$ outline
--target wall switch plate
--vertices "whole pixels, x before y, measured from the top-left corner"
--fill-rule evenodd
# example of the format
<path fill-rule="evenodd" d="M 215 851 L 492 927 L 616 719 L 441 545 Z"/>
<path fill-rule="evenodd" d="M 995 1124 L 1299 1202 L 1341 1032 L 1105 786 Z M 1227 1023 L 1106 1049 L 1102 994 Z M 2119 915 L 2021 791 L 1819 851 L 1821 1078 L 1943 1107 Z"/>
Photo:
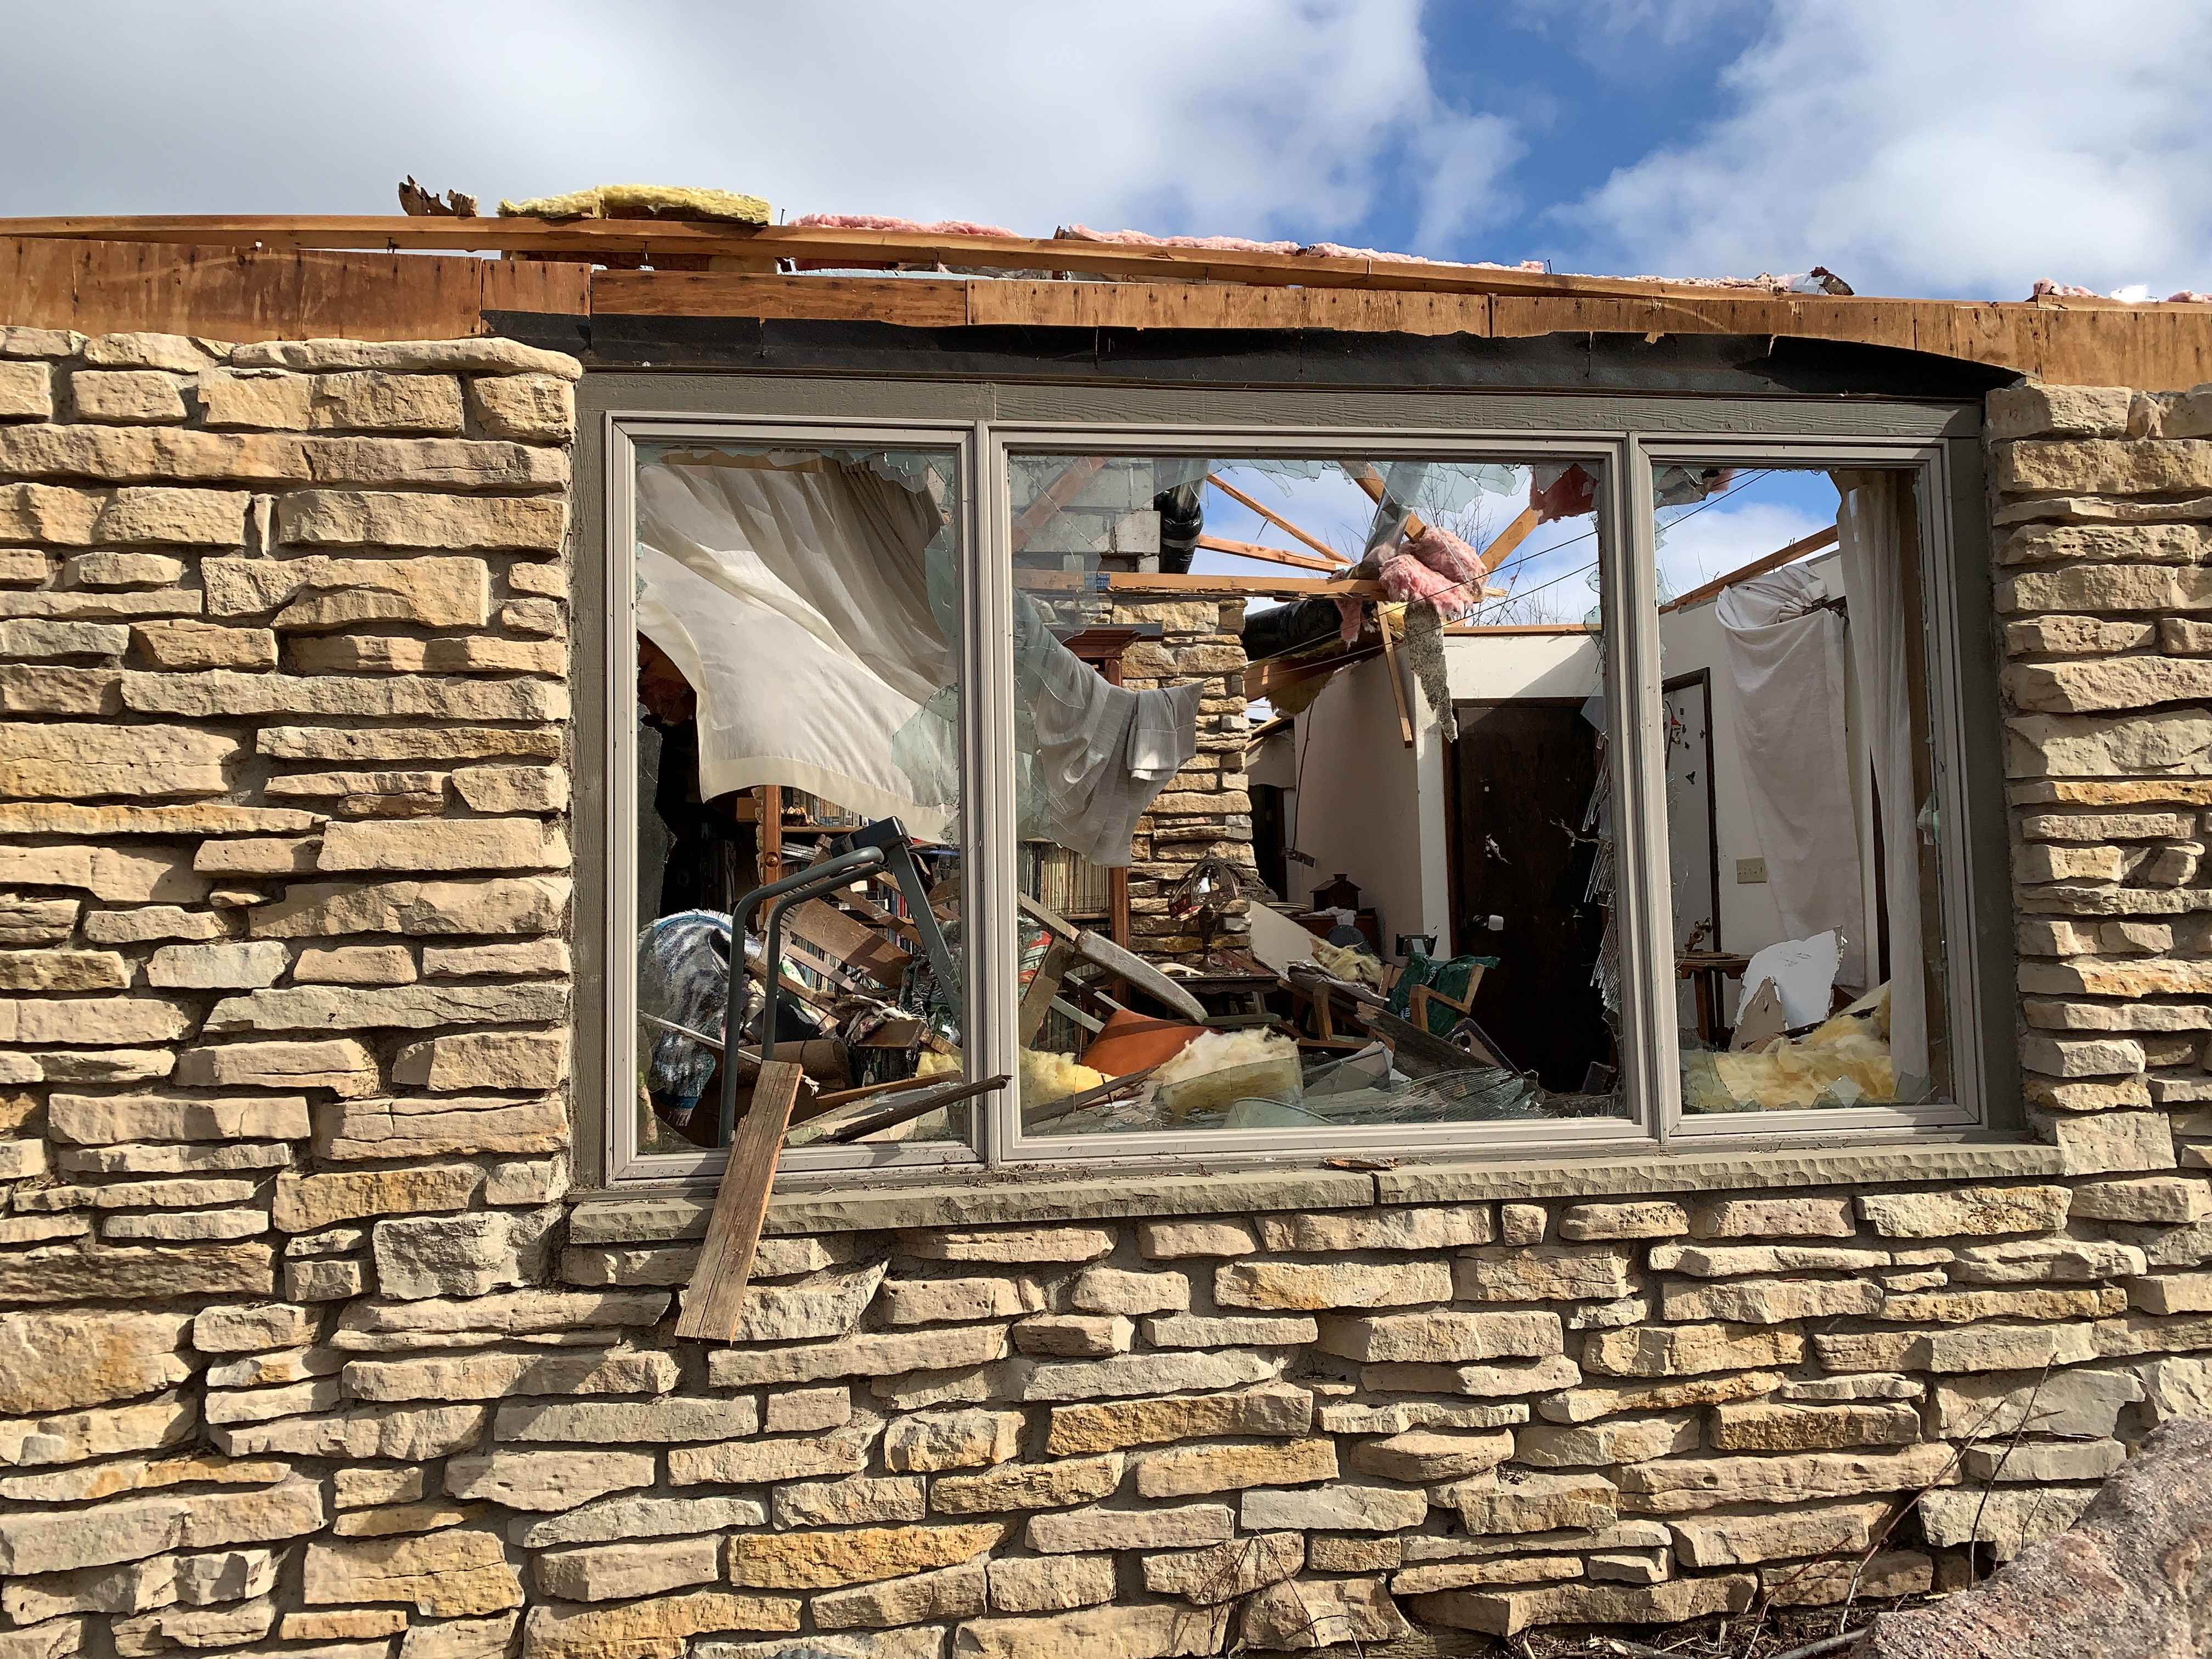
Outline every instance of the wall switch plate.
<path fill-rule="evenodd" d="M 1735 864 L 1735 880 L 1738 884 L 1765 884 L 1768 879 L 1765 862 L 1763 857 L 1736 860 Z"/>

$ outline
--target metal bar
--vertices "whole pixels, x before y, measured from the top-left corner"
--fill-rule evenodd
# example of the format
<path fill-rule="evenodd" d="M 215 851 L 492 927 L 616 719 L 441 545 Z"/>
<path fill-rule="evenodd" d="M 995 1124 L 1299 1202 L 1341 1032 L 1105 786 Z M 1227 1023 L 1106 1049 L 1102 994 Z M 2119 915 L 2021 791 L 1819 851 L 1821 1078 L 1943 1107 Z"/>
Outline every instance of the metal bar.
<path fill-rule="evenodd" d="M 762 902 L 775 899 L 764 942 L 764 966 L 768 970 L 763 1042 L 769 1054 L 774 1052 L 775 1021 L 780 1004 L 780 975 L 775 969 L 781 909 L 785 904 L 811 895 L 810 888 L 831 886 L 851 878 L 847 872 L 879 866 L 883 860 L 880 848 L 868 848 L 843 854 L 746 894 L 732 914 L 729 985 L 726 996 L 725 1042 L 732 1032 L 741 1032 L 750 997 L 744 965 L 744 944 L 750 916 Z M 723 1066 L 717 1146 L 729 1146 L 737 1122 L 737 1067 Z"/>

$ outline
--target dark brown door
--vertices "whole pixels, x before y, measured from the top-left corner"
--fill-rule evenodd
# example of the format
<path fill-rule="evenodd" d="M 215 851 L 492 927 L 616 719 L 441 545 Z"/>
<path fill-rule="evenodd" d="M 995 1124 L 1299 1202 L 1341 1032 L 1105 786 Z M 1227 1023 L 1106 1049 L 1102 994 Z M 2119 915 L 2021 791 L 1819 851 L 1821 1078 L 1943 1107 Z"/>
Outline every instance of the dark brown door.
<path fill-rule="evenodd" d="M 1597 735 L 1582 716 L 1579 702 L 1457 703 L 1460 738 L 1448 750 L 1453 817 L 1451 850 L 1455 950 L 1499 957 L 1478 989 L 1474 1015 L 1519 1069 L 1535 1072 L 1546 1089 L 1578 1092 L 1590 1063 L 1613 1064 L 1613 1045 L 1593 975 L 1604 930 L 1604 912 L 1585 893 L 1596 849 L 1581 831 L 1596 777 Z M 1502 929 L 1489 931 L 1486 918 L 1502 917 Z"/>

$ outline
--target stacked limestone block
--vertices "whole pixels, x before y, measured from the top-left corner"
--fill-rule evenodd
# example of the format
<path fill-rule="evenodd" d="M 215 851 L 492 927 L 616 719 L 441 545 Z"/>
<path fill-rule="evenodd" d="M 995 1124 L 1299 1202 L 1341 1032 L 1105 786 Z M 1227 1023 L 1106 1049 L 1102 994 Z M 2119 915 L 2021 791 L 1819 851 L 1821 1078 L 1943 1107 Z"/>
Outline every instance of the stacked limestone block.
<path fill-rule="evenodd" d="M 757 1659 L 787 1638 L 876 1659 L 1276 1650 L 1393 1636 L 1410 1620 L 1497 1632 L 1566 1620 L 1662 1622 L 1771 1599 L 1814 1602 L 1891 1595 L 1957 1577 L 1970 1539 L 1999 1557 L 2060 1528 L 2150 1425 L 2212 1403 L 2212 1200 L 2173 1059 L 2130 1056 L 2140 1090 L 2039 1066 L 2050 1145 L 1922 1154 L 1917 1181 L 1869 1153 L 1778 1161 L 1800 1192 L 1498 1202 L 1479 1171 L 1307 1172 L 1036 1191 L 1019 1180 L 860 1198 L 779 1198 L 737 1345 L 711 1350 L 672 1339 L 706 1200 L 569 1197 L 563 554 L 572 362 L 496 342 L 244 346 L 15 332 L 0 337 L 0 1659 L 198 1650 L 352 1659 Z M 2027 988 L 2031 1042 L 2138 1043 L 2185 1025 L 2181 992 Z M 2055 877 L 2022 890 L 2037 917 L 2180 917 L 2190 887 L 2131 879 Z M 2033 777 L 2171 787 L 2180 720 L 2156 713 L 2096 730 L 2106 759 Z M 1235 839 L 1234 726 L 1208 731 L 1216 781 L 1213 840 L 1147 842 L 1145 878 Z M 2032 493 L 2041 523 L 2137 501 L 2098 474 L 2104 503 Z M 2142 971 L 2143 953 L 2074 952 L 2044 963 L 2063 973 Z M 1228 645 L 1218 611 L 1170 632 L 1170 653 Z M 2056 755 L 2083 715 L 2019 738 Z M 2022 821 L 2106 806 L 2053 793 Z M 1590 1181 L 1668 1178 L 1660 1158 Z"/>
<path fill-rule="evenodd" d="M 27 1659 L 77 1651 L 88 1619 L 107 1625 L 117 1653 L 306 1640 L 337 1659 L 385 1652 L 408 1615 L 379 1601 L 412 1549 L 431 1602 L 503 1605 L 459 1564 L 500 1545 L 481 1531 L 302 1551 L 296 1540 L 441 1529 L 459 1515 L 399 1504 L 414 1476 L 355 1462 L 457 1443 L 480 1427 L 478 1406 L 395 1427 L 343 1375 L 349 1299 L 380 1291 L 363 1309 L 526 1284 L 541 1274 L 567 1181 L 569 984 L 565 558 L 574 362 L 505 343 L 222 344 L 162 335 L 82 336 L 11 328 L 0 332 L 0 1077 L 7 1204 L 0 1222 L 0 1498 L 1 1644 Z M 360 1352 L 414 1346 L 365 1314 Z"/>
<path fill-rule="evenodd" d="M 659 1406 L 504 1406 L 494 1439 L 519 1464 L 544 1440 L 669 1441 L 664 1474 L 636 1465 L 637 1489 L 515 1530 L 547 1594 L 613 1598 L 642 1593 L 628 1564 L 690 1559 L 702 1620 L 729 1594 L 769 1596 L 817 1633 L 900 1632 L 880 1653 L 1006 1655 L 1206 1653 L 1389 1639 L 1415 1623 L 1503 1633 L 1559 1622 L 1657 1623 L 1774 1603 L 1877 1600 L 1961 1579 L 1970 1540 L 1999 1559 L 2066 1526 L 2134 1442 L 2166 1416 L 2212 1408 L 2211 1318 L 2154 1310 L 2142 1287 L 2182 1281 L 2150 1266 L 2212 1254 L 2212 1182 L 2179 1174 L 1752 1197 L 1375 1206 L 1367 1176 L 1308 1177 L 1309 1200 L 1342 1209 L 772 1237 L 738 1346 L 682 1359 L 685 1378 Z M 665 1200 L 577 1209 L 559 1272 L 580 1293 L 637 1293 L 689 1279 L 705 1206 Z M 610 1541 L 623 1527 L 692 1535 L 642 1550 Z M 760 1435 L 705 1445 L 726 1433 L 729 1411 Z M 584 1615 L 533 1610 L 533 1628 Z"/>
<path fill-rule="evenodd" d="M 1124 684 L 1138 690 L 1202 682 L 1195 754 L 1153 800 L 1134 834 L 1129 887 L 1133 946 L 1157 960 L 1198 959 L 1210 943 L 1197 917 L 1172 915 L 1176 889 L 1201 858 L 1219 856 L 1256 883 L 1250 796 L 1244 763 L 1249 726 L 1242 676 L 1249 665 L 1242 640 L 1243 601 L 1138 601 L 1115 606 L 1112 624 L 1158 623 L 1162 637 L 1133 643 L 1123 656 Z M 1214 917 L 1210 944 L 1239 951 L 1249 945 L 1249 900 L 1237 896 L 1224 902 Z"/>
<path fill-rule="evenodd" d="M 2170 1125 L 2184 1167 L 2204 1168 L 2212 1136 L 2212 1069 L 2203 1054 L 2212 1026 L 2212 875 L 2204 824 L 2212 805 L 2212 386 L 2180 395 L 2029 386 L 1991 396 L 2000 613 L 2005 623 L 2008 789 L 2013 808 L 2026 1068 L 2045 1135 L 2063 1145 L 2164 1145 Z"/>

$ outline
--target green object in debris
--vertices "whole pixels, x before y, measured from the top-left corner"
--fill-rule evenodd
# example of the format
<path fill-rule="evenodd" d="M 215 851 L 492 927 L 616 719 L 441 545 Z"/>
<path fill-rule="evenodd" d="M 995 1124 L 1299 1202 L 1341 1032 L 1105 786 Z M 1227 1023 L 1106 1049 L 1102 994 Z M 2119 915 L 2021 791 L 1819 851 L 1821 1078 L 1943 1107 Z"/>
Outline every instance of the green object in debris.
<path fill-rule="evenodd" d="M 1417 987 L 1426 985 L 1441 997 L 1463 1002 L 1476 969 L 1498 966 L 1500 957 L 1471 955 L 1436 961 L 1417 951 L 1411 953 L 1389 996 L 1389 1010 L 1401 1018 L 1410 1018 L 1411 994 Z M 1431 1036 L 1447 1036 L 1462 1016 L 1457 1011 L 1432 1000 L 1427 1007 L 1427 1027 Z"/>

